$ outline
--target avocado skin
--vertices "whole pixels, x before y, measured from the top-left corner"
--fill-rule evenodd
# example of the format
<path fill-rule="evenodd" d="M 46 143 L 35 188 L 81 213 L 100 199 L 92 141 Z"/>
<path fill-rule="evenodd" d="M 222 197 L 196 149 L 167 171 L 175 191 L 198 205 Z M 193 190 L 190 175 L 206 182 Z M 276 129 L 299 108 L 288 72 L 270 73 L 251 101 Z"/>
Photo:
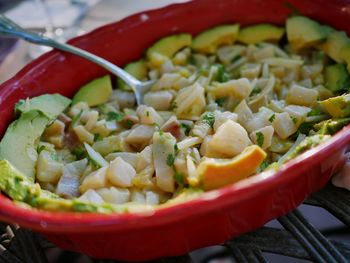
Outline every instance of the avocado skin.
<path fill-rule="evenodd" d="M 136 61 L 128 64 L 124 67 L 124 70 L 139 80 L 142 80 L 146 78 L 148 73 L 147 65 L 145 61 L 141 59 L 141 60 Z M 132 91 L 130 90 L 132 90 L 123 80 L 119 79 L 118 80 L 118 88 L 122 90 Z"/>
<path fill-rule="evenodd" d="M 79 102 L 85 102 L 91 107 L 99 105 L 107 102 L 110 98 L 113 90 L 112 87 L 111 76 L 107 75 L 100 78 L 95 79 L 82 87 L 80 89 L 75 95 L 73 98 L 72 103 L 73 105 Z"/>
<path fill-rule="evenodd" d="M 269 24 L 260 24 L 252 26 L 251 26 L 241 29 L 239 33 L 238 38 L 237 40 L 243 43 L 248 44 L 255 44 L 266 41 L 272 41 L 277 42 L 281 39 L 285 32 L 284 28 L 277 27 L 273 25 Z"/>
<path fill-rule="evenodd" d="M 350 76 L 348 72 L 347 73 L 346 65 L 344 64 L 335 64 L 333 65 L 328 66 L 325 68 L 325 72 L 326 88 L 328 89 L 335 93 L 344 92 L 349 90 L 350 86 Z"/>
<path fill-rule="evenodd" d="M 286 24 L 287 37 L 289 42 L 294 50 L 298 50 L 319 44 L 327 38 L 327 34 L 328 30 L 323 27 L 315 21 L 307 17 L 301 16 L 293 16 L 288 18 Z"/>
<path fill-rule="evenodd" d="M 19 119 L 13 122 L 8 128 L 0 143 L 0 159 L 6 159 L 20 171 L 34 181 L 35 175 L 35 166 L 38 155 L 36 150 L 35 141 L 40 137 L 44 130 L 51 120 L 44 114 L 40 111 L 36 110 L 31 110 L 22 114 Z"/>
<path fill-rule="evenodd" d="M 349 117 L 350 115 L 350 94 L 345 94 L 336 97 L 332 97 L 326 100 L 320 102 L 320 104 L 325 110 L 327 112 L 333 117 L 336 118 L 340 118 Z"/>
<path fill-rule="evenodd" d="M 29 99 L 31 100 L 21 100 L 16 104 L 15 108 L 15 112 L 17 115 L 33 110 L 41 111 L 44 114 L 49 118 L 52 119 L 56 118 L 64 109 L 68 107 L 71 102 L 71 100 L 61 95 L 57 94 L 47 94 L 39 96 Z"/>

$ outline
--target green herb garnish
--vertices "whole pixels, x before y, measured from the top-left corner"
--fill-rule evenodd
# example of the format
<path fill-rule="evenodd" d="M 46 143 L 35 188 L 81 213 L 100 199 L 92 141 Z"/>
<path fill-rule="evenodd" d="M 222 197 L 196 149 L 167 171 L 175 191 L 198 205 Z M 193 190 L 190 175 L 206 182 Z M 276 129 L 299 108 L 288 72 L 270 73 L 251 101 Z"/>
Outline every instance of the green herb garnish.
<path fill-rule="evenodd" d="M 100 141 L 104 138 L 99 134 L 94 134 L 94 141 L 97 142 L 95 141 Z"/>
<path fill-rule="evenodd" d="M 191 128 L 190 125 L 183 123 L 181 123 L 180 126 L 181 128 L 185 129 L 185 133 L 186 135 L 190 132 Z"/>
<path fill-rule="evenodd" d="M 85 158 L 86 154 L 85 150 L 81 147 L 76 147 L 78 148 L 74 148 L 71 152 L 76 158 L 77 159 L 79 160 Z"/>
<path fill-rule="evenodd" d="M 184 185 L 184 175 L 182 173 L 176 172 L 174 174 L 174 179 L 178 185 Z"/>
<path fill-rule="evenodd" d="M 175 157 L 173 154 L 169 154 L 167 157 L 167 161 L 166 162 L 168 166 L 173 166 L 174 165 Z"/>
<path fill-rule="evenodd" d="M 313 109 L 307 113 L 307 116 L 316 116 L 321 115 L 323 114 L 322 110 L 321 110 L 317 108 Z"/>
<path fill-rule="evenodd" d="M 215 102 L 216 102 L 218 106 L 222 107 L 226 101 L 227 101 L 228 97 L 222 97 L 215 100 Z"/>
<path fill-rule="evenodd" d="M 76 115 L 74 116 L 72 120 L 71 124 L 73 127 L 76 123 L 81 117 L 83 113 L 83 110 L 79 110 L 81 111 Z"/>
<path fill-rule="evenodd" d="M 204 114 L 203 119 L 202 117 L 203 122 L 207 123 L 209 126 L 213 127 L 215 121 L 215 117 L 214 113 L 210 112 L 208 112 Z"/>
<path fill-rule="evenodd" d="M 114 120 L 118 122 L 122 121 L 125 116 L 123 113 L 117 112 L 108 112 L 107 115 L 107 121 L 111 121 Z"/>
<path fill-rule="evenodd" d="M 258 146 L 262 147 L 262 146 L 264 143 L 264 134 L 261 132 L 257 132 L 256 134 L 257 138 L 257 142 Z"/>
<path fill-rule="evenodd" d="M 275 118 L 275 114 L 273 114 L 268 118 L 270 119 L 268 119 L 271 124 L 273 122 Z"/>

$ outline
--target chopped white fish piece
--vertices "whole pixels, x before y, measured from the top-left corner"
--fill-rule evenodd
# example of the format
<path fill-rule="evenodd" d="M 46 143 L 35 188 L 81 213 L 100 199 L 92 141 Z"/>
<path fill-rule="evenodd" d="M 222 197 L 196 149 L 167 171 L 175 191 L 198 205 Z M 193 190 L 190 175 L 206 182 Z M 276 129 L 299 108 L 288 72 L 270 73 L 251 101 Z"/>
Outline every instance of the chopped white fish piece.
<path fill-rule="evenodd" d="M 162 131 L 171 133 L 176 139 L 180 138 L 182 134 L 181 131 L 181 127 L 180 123 L 177 118 L 176 116 L 171 116 L 163 125 L 161 128 Z"/>
<path fill-rule="evenodd" d="M 37 172 L 36 177 L 40 182 L 51 183 L 57 183 L 62 174 L 63 170 L 63 164 L 53 159 L 52 155 L 56 153 L 45 150 L 44 150 L 40 152 L 40 153 L 37 160 L 36 170 Z"/>
<path fill-rule="evenodd" d="M 159 194 L 155 193 L 157 192 L 151 191 L 145 191 L 145 200 L 146 204 L 153 205 L 158 205 L 160 203 L 160 199 Z"/>
<path fill-rule="evenodd" d="M 123 159 L 125 161 L 131 165 L 135 168 L 136 168 L 138 160 L 139 160 L 139 153 L 125 152 L 113 152 L 115 153 L 111 153 L 106 156 L 105 157 L 106 160 L 110 162 L 114 160 L 119 157 Z"/>
<path fill-rule="evenodd" d="M 305 106 L 312 106 L 316 104 L 317 102 L 318 95 L 318 91 L 316 89 L 312 89 L 303 87 L 296 84 L 293 84 L 291 88 L 290 88 L 286 99 L 288 103 L 293 104 Z"/>
<path fill-rule="evenodd" d="M 79 188 L 80 192 L 84 193 L 86 191 L 89 189 L 97 189 L 105 187 L 107 184 L 107 179 L 106 174 L 107 176 L 107 171 L 108 167 L 103 167 L 95 171 L 85 177 L 80 187 Z"/>
<path fill-rule="evenodd" d="M 224 155 L 228 158 L 234 157 L 243 151 L 247 146 L 251 144 L 251 142 L 249 138 L 246 130 L 239 124 L 231 120 L 227 120 L 225 123 L 220 126 L 209 142 L 208 145 L 209 148 Z"/>
<path fill-rule="evenodd" d="M 233 96 L 237 98 L 238 99 L 244 99 L 248 97 L 251 92 L 253 88 L 253 87 L 250 82 L 247 78 L 242 78 L 235 80 L 231 80 L 227 82 L 221 83 L 215 83 L 215 84 L 210 90 L 210 91 L 215 97 L 219 98 L 227 96 Z"/>
<path fill-rule="evenodd" d="M 253 118 L 253 114 L 251 110 L 248 106 L 245 100 L 242 100 L 237 106 L 234 111 L 234 113 L 236 113 L 238 118 L 238 122 L 242 125 L 243 125 L 249 120 Z"/>
<path fill-rule="evenodd" d="M 130 198 L 132 202 L 140 203 L 141 204 L 145 204 L 146 202 L 146 197 L 144 193 L 140 191 L 134 190 L 130 192 L 132 193 L 131 194 Z"/>
<path fill-rule="evenodd" d="M 136 176 L 136 172 L 134 168 L 128 162 L 124 161 L 121 157 L 117 157 L 116 159 L 111 162 L 108 168 L 107 173 L 107 177 L 110 182 L 111 183 L 116 186 L 123 187 L 131 187 L 133 178 Z"/>
<path fill-rule="evenodd" d="M 180 150 L 184 150 L 184 149 L 192 147 L 199 144 L 203 141 L 203 139 L 199 137 L 186 137 L 186 138 L 178 143 L 177 144 L 178 149 Z"/>
<path fill-rule="evenodd" d="M 269 120 L 274 113 L 273 111 L 265 107 L 261 107 L 259 111 L 260 112 L 255 113 L 251 119 L 246 122 L 243 126 L 247 129 L 247 131 L 251 133 L 252 132 L 256 130 L 260 129 L 271 124 L 270 120 Z"/>
<path fill-rule="evenodd" d="M 125 137 L 125 141 L 130 144 L 134 144 L 139 145 L 148 144 L 152 138 L 155 128 L 154 126 L 146 125 L 139 125 L 130 130 L 132 131 Z"/>
<path fill-rule="evenodd" d="M 81 125 L 76 125 L 78 126 L 73 127 L 73 129 L 78 138 L 80 142 L 92 144 L 94 141 L 94 135 L 88 131 L 85 127 Z"/>
<path fill-rule="evenodd" d="M 274 128 L 277 134 L 280 138 L 285 139 L 297 131 L 297 127 L 290 116 L 287 112 L 283 112 L 285 113 L 276 113 L 275 116 L 274 121 L 273 119 L 272 125 Z"/>
<path fill-rule="evenodd" d="M 130 201 L 130 192 L 128 189 L 116 187 L 110 187 L 108 188 L 103 188 L 96 190 L 98 194 L 102 197 L 105 202 L 116 204 L 122 204 L 126 203 Z"/>
<path fill-rule="evenodd" d="M 150 145 L 146 147 L 137 155 L 136 166 L 136 171 L 139 172 L 146 168 L 147 166 L 151 165 L 153 161 L 152 154 L 152 145 Z"/>
<path fill-rule="evenodd" d="M 116 100 L 120 108 L 121 109 L 134 107 L 134 106 L 136 102 L 135 96 L 133 92 L 125 91 L 118 89 L 114 90 L 113 91 L 113 95 L 112 95 Z"/>
<path fill-rule="evenodd" d="M 215 114 L 215 121 L 213 127 L 215 132 L 223 123 L 224 123 L 228 120 L 231 120 L 236 122 L 238 119 L 238 115 L 236 113 L 228 112 L 230 111 L 227 111 L 223 112 L 219 112 Z"/>
<path fill-rule="evenodd" d="M 163 90 L 165 91 L 149 92 L 144 95 L 144 96 L 143 100 L 145 104 L 152 107 L 157 110 L 167 110 L 170 108 L 172 100 L 173 100 L 174 96 L 172 92 Z"/>
<path fill-rule="evenodd" d="M 88 202 L 96 204 L 103 204 L 104 202 L 104 201 L 100 195 L 94 190 L 93 189 L 89 189 L 82 195 L 78 198 L 78 200 L 86 202 Z"/>
<path fill-rule="evenodd" d="M 63 167 L 63 174 L 60 179 L 58 183 L 56 188 L 56 192 L 57 194 L 66 198 L 70 198 L 77 197 L 80 195 L 79 190 L 80 181 L 80 177 L 83 173 L 86 168 L 88 163 L 87 159 L 82 159 L 82 160 L 74 162 L 67 164 Z"/>

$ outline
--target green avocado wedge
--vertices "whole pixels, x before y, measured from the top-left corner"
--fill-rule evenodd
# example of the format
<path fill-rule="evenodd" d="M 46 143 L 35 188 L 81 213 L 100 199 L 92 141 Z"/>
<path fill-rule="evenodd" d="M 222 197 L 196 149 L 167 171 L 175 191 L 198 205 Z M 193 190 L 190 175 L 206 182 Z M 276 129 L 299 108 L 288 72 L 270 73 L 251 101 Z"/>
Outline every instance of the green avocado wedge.
<path fill-rule="evenodd" d="M 51 120 L 43 112 L 36 110 L 31 110 L 22 114 L 19 119 L 13 122 L 8 128 L 0 143 L 0 159 L 6 159 L 20 171 L 34 181 L 35 175 L 35 167 L 38 156 L 36 146 L 36 142 L 43 132 Z"/>
<path fill-rule="evenodd" d="M 247 44 L 256 44 L 262 42 L 270 41 L 273 42 L 277 42 L 281 39 L 285 32 L 285 29 L 280 27 L 275 26 L 270 24 L 257 24 L 259 25 L 255 25 L 247 27 L 246 27 L 240 30 L 237 41 Z"/>
<path fill-rule="evenodd" d="M 321 101 L 320 104 L 328 114 L 329 114 L 334 118 L 342 118 L 349 117 L 350 115 L 350 94 L 345 94 L 336 97 L 332 97 L 328 99 Z"/>
<path fill-rule="evenodd" d="M 88 83 L 82 87 L 80 89 L 75 95 L 72 102 L 73 105 L 79 102 L 85 102 L 91 107 L 99 105 L 104 103 L 108 101 L 113 93 L 111 78 L 109 75 L 107 75 L 100 78 L 98 78 Z"/>
<path fill-rule="evenodd" d="M 327 38 L 327 32 L 329 31 L 324 28 L 317 22 L 307 17 L 301 16 L 293 16 L 288 18 L 286 24 L 287 38 L 291 45 L 294 50 L 298 50 L 319 44 Z"/>
<path fill-rule="evenodd" d="M 46 94 L 40 96 L 34 97 L 30 99 L 25 100 L 21 100 L 16 104 L 15 109 L 16 114 L 19 114 L 31 111 L 32 110 L 36 110 L 40 111 L 50 119 L 54 119 L 71 104 L 71 100 L 61 95 L 57 94 Z"/>
<path fill-rule="evenodd" d="M 145 60 L 142 59 L 128 64 L 124 67 L 124 70 L 133 76 L 137 79 L 142 81 L 143 80 L 146 78 L 147 78 L 148 72 L 147 64 Z M 132 90 L 123 80 L 119 79 L 118 80 L 118 88 L 122 90 L 132 91 L 130 90 Z"/>
<path fill-rule="evenodd" d="M 342 48 L 350 44 L 350 40 L 347 36 L 345 32 L 335 31 L 329 33 L 326 41 L 319 46 L 327 55 L 335 61 L 339 63 L 343 62 L 345 61 L 343 57 L 341 52 Z"/>
<path fill-rule="evenodd" d="M 350 89 L 350 76 L 348 72 L 345 64 L 335 64 L 333 65 L 327 66 L 325 69 L 325 74 L 326 88 L 330 90 L 335 93 L 339 93 L 346 92 Z"/>
<path fill-rule="evenodd" d="M 238 37 L 240 25 L 238 24 L 234 24 L 232 25 L 223 25 L 212 28 L 205 31 L 197 35 L 193 40 L 192 47 L 195 51 L 210 54 L 215 53 L 218 47 L 222 45 L 229 44 L 233 44 Z"/>

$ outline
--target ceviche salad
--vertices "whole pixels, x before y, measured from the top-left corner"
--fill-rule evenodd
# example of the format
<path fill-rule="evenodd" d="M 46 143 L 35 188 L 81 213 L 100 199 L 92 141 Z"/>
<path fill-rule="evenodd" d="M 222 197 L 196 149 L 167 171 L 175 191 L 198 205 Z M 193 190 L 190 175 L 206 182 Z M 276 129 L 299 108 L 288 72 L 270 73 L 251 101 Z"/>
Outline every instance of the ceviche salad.
<path fill-rule="evenodd" d="M 185 33 L 164 37 L 148 48 L 144 58 L 126 65 L 125 70 L 140 80 L 157 80 L 150 91 L 143 97 L 143 105 L 137 105 L 132 90 L 121 80 L 113 81 L 109 75 L 96 79 L 82 87 L 71 100 L 58 94 L 47 94 L 17 102 L 14 112 L 17 118 L 8 128 L 0 144 L 0 189 L 17 203 L 48 210 L 94 212 L 130 212 L 166 206 L 198 196 L 205 191 L 227 186 L 267 169 L 275 169 L 297 155 L 321 143 L 350 122 L 349 72 L 350 68 L 350 41 L 344 32 L 340 32 L 303 16 L 294 16 L 287 19 L 285 28 L 267 24 L 261 24 L 240 28 L 240 24 L 222 25 L 203 32 L 194 37 Z"/>

